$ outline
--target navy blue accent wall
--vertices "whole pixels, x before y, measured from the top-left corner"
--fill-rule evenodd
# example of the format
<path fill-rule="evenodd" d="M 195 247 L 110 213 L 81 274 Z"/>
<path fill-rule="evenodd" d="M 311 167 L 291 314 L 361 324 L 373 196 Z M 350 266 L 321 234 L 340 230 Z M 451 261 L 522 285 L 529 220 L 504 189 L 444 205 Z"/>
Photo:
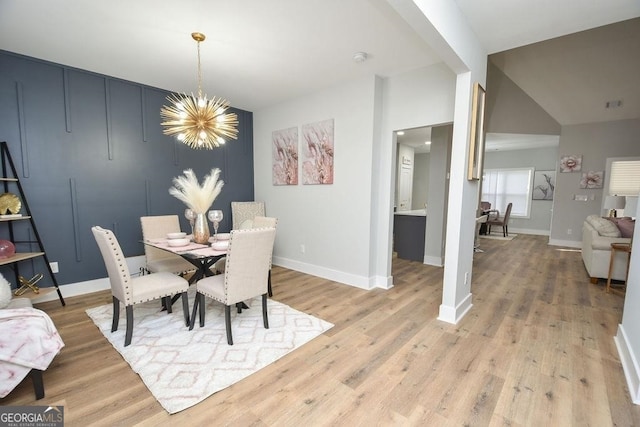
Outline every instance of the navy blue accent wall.
<path fill-rule="evenodd" d="M 183 214 L 185 206 L 168 193 L 173 178 L 189 167 L 193 169 L 200 180 L 213 168 L 220 168 L 225 184 L 213 207 L 224 211 L 224 218 L 219 231 L 229 231 L 231 224 L 230 201 L 254 200 L 252 113 L 234 108 L 239 120 L 239 138 L 215 150 L 194 150 L 162 134 L 160 111 L 168 92 L 139 84 L 0 51 L 0 140 L 7 142 L 49 260 L 58 262 L 60 270 L 56 277 L 60 285 L 106 277 L 106 271 L 90 228 L 96 224 L 114 230 L 126 257 L 142 255 L 144 251 L 139 217 L 147 215 L 179 214 L 183 231 L 191 230 Z M 20 263 L 20 271 L 23 276 L 46 271 L 42 258 Z M 27 221 L 14 222 L 17 240 L 31 240 L 33 233 Z M 7 280 L 14 280 L 9 266 L 2 266 L 0 270 Z M 0 223 L 0 238 L 8 238 L 7 228 Z M 31 251 L 37 249 L 21 243 L 17 251 Z M 41 286 L 51 285 L 47 275 Z"/>

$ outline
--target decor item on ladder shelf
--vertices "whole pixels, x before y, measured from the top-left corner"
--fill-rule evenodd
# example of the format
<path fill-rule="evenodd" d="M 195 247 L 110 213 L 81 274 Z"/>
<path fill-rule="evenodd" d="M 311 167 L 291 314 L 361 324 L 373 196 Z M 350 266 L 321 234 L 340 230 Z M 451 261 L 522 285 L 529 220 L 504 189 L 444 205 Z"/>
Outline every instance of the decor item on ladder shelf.
<path fill-rule="evenodd" d="M 34 291 L 38 290 L 40 296 L 55 290 L 63 307 L 65 302 L 59 287 L 41 238 L 37 228 L 16 168 L 9 151 L 7 142 L 2 141 L 0 145 L 0 155 L 2 170 L 0 181 L 4 192 L 0 197 L 0 223 L 14 242 L 5 241 L 0 244 L 0 266 L 10 266 L 13 272 L 15 286 L 18 290 L 27 282 L 33 285 L 19 291 L 23 293 L 28 289 Z M 39 264 L 54 286 L 44 286 L 39 288 L 34 284 L 45 276 L 39 273 L 30 280 L 26 280 L 20 274 L 20 266 L 25 261 L 30 261 L 32 268 L 36 268 L 35 264 Z M 22 236 L 26 234 L 31 237 L 27 239 L 14 239 L 13 236 Z M 9 192 L 10 189 L 14 190 L 15 194 Z M 27 234 L 25 229 L 31 229 Z M 20 213 L 22 209 L 24 214 Z"/>
<path fill-rule="evenodd" d="M 197 243 L 205 244 L 209 242 L 210 234 L 207 219 L 207 212 L 222 189 L 224 182 L 218 179 L 220 173 L 220 169 L 214 167 L 209 175 L 205 176 L 202 185 L 200 185 L 194 172 L 190 169 L 185 170 L 183 175 L 173 179 L 174 186 L 169 189 L 169 193 L 183 202 L 192 210 L 195 215 L 193 226 L 193 241 Z"/>

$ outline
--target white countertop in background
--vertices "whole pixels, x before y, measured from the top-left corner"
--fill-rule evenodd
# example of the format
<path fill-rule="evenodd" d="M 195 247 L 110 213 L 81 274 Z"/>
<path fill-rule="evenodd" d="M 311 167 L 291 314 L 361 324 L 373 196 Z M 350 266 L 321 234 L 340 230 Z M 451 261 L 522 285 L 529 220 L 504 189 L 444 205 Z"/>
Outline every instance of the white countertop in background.
<path fill-rule="evenodd" d="M 397 211 L 396 210 L 395 215 L 399 215 L 416 216 L 425 216 L 426 218 L 426 209 L 419 209 L 417 210 Z"/>

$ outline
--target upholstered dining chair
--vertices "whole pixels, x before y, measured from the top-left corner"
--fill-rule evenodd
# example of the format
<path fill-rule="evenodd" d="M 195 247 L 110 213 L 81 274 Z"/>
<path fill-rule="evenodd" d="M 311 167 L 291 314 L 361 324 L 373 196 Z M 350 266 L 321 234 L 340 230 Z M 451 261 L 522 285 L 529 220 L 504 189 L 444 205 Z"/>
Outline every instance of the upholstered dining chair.
<path fill-rule="evenodd" d="M 231 203 L 232 221 L 232 229 L 238 229 L 242 228 L 242 224 L 246 221 L 250 220 L 251 221 L 257 216 L 265 216 L 265 203 L 261 201 L 256 201 L 240 202 L 236 201 Z"/>
<path fill-rule="evenodd" d="M 501 226 L 503 231 L 503 237 L 508 237 L 508 223 L 510 215 L 512 208 L 512 203 L 508 203 L 504 216 L 501 219 L 500 217 L 499 211 L 496 218 L 489 218 L 487 221 L 488 232 L 490 235 L 492 225 L 497 226 Z"/>
<path fill-rule="evenodd" d="M 101 252 L 111 285 L 113 307 L 112 332 L 117 330 L 119 321 L 120 301 L 125 305 L 126 321 L 125 346 L 131 345 L 133 329 L 133 305 L 156 299 L 162 299 L 168 313 L 171 313 L 171 297 L 179 293 L 182 297 L 183 309 L 186 326 L 189 326 L 189 312 L 187 292 L 189 285 L 185 279 L 172 273 L 166 272 L 153 273 L 137 277 L 131 277 L 123 252 L 113 232 L 95 225 L 91 229 Z"/>
<path fill-rule="evenodd" d="M 147 272 L 153 273 L 162 272 L 168 272 L 181 275 L 185 273 L 194 271 L 194 265 L 187 261 L 179 255 L 144 244 L 146 267 Z M 160 216 L 145 216 L 140 218 L 143 238 L 145 240 L 150 239 L 165 238 L 168 233 L 181 232 L 178 215 L 162 215 Z"/>
<path fill-rule="evenodd" d="M 277 218 L 271 217 L 260 216 L 256 216 L 251 222 L 250 227 L 244 227 L 240 229 L 255 228 L 277 228 Z M 222 258 L 214 264 L 214 270 L 218 273 L 223 273 L 225 269 L 226 258 Z M 271 275 L 272 259 L 269 263 L 268 284 L 268 296 L 271 297 L 273 296 L 271 279 Z"/>
<path fill-rule="evenodd" d="M 205 323 L 205 296 L 225 304 L 225 320 L 227 340 L 229 345 L 233 345 L 231 325 L 231 307 L 244 301 L 258 296 L 262 296 L 262 310 L 264 327 L 268 329 L 267 299 L 267 280 L 276 232 L 276 228 L 253 228 L 255 229 L 235 230 L 231 231 L 229 247 L 226 259 L 225 273 L 200 279 L 196 284 L 196 294 L 190 324 L 190 329 L 194 327 L 196 315 L 199 311 L 199 323 L 202 328 Z M 242 310 L 237 310 L 239 315 Z"/>

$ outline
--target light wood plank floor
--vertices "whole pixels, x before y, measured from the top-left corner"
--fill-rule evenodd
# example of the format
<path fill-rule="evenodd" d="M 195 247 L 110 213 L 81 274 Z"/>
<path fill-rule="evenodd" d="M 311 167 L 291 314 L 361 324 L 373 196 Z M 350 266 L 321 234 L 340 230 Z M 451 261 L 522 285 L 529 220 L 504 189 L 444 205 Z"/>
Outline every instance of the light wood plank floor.
<path fill-rule="evenodd" d="M 364 426 L 459 426 L 579 426 L 640 425 L 640 407 L 632 405 L 613 339 L 622 316 L 623 296 L 603 293 L 604 283 L 590 284 L 578 251 L 547 246 L 547 237 L 519 235 L 512 241 L 480 240 L 485 252 L 474 255 L 473 308 L 457 326 L 436 320 L 441 299 L 442 269 L 394 259 L 394 289 L 366 291 L 277 267 L 273 271 L 274 299 L 334 323 L 335 328 L 245 380 L 180 413 L 169 416 L 84 313 L 85 308 L 110 303 L 110 293 L 104 292 L 69 299 L 66 308 L 54 301 L 39 305 L 53 318 L 66 345 L 44 375 L 46 398 L 35 402 L 31 382 L 27 379 L 0 403 L 4 405 L 64 404 L 67 426 L 115 425 Z"/>

